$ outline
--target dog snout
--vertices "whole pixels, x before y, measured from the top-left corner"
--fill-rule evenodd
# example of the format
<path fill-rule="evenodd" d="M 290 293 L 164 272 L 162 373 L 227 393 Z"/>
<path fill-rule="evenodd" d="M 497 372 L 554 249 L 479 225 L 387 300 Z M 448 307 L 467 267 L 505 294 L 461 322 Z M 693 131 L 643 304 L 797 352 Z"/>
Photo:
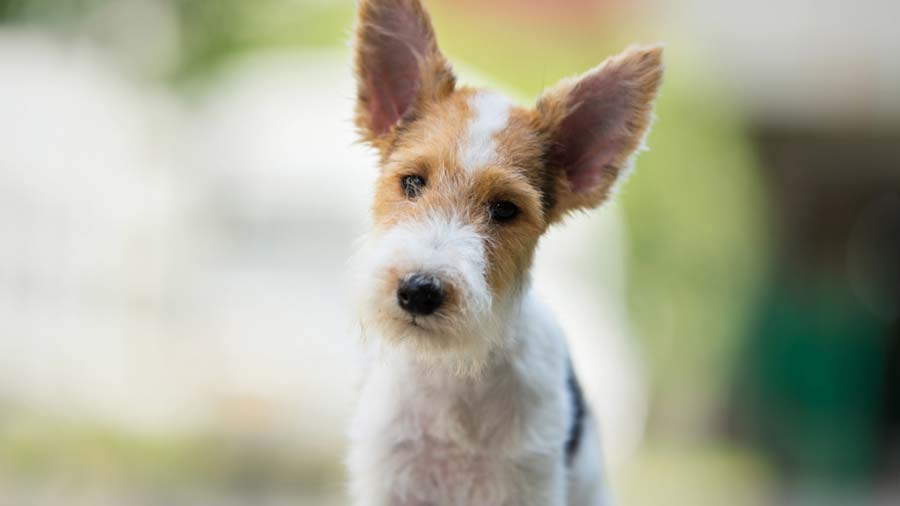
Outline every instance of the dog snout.
<path fill-rule="evenodd" d="M 398 304 L 405 311 L 413 315 L 425 316 L 434 313 L 443 303 L 445 299 L 445 293 L 439 279 L 431 274 L 415 273 L 403 279 L 398 286 L 397 295 Z"/>

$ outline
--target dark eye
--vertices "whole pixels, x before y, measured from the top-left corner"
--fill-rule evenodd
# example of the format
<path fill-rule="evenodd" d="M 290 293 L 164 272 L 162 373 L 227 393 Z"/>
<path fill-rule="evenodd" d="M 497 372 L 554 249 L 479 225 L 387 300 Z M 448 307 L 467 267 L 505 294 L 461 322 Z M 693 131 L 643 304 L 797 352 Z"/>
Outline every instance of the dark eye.
<path fill-rule="evenodd" d="M 406 175 L 401 180 L 401 186 L 404 193 L 408 198 L 414 198 L 419 196 L 426 183 L 423 177 L 415 175 Z"/>
<path fill-rule="evenodd" d="M 498 223 L 505 223 L 514 219 L 520 212 L 519 208 L 511 202 L 507 201 L 495 201 L 490 203 L 488 209 L 491 221 Z"/>

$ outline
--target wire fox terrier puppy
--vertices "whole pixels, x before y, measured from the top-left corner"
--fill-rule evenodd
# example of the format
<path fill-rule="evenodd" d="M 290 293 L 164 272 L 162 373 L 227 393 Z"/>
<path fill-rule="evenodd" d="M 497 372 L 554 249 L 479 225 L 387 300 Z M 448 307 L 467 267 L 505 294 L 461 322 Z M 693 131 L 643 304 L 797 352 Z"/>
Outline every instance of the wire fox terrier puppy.
<path fill-rule="evenodd" d="M 552 318 L 531 293 L 528 273 L 540 235 L 570 212 L 595 207 L 605 201 L 625 175 L 648 129 L 653 102 L 662 76 L 661 48 L 631 48 L 576 79 L 566 80 L 542 94 L 534 108 L 518 107 L 496 92 L 460 86 L 437 45 L 430 20 L 419 0 L 360 0 L 355 42 L 355 67 L 358 83 L 355 121 L 364 139 L 381 154 L 373 208 L 373 228 L 361 258 L 360 295 L 361 323 L 370 360 L 351 431 L 349 469 L 355 506 L 596 506 L 607 503 L 597 433 L 572 370 L 564 338 Z"/>

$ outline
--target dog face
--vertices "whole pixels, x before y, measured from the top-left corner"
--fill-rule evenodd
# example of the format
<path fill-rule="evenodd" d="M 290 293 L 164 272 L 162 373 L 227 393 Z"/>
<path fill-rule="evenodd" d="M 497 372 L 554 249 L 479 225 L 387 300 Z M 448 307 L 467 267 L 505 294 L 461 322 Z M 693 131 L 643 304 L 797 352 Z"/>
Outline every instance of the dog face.
<path fill-rule="evenodd" d="M 356 40 L 357 107 L 355 120 L 363 138 L 380 152 L 380 166 L 373 209 L 374 227 L 366 254 L 361 291 L 364 324 L 375 326 L 388 341 L 409 346 L 428 357 L 453 357 L 463 369 L 477 369 L 492 352 L 506 345 L 504 328 L 528 280 L 528 272 L 537 242 L 548 226 L 574 210 L 595 207 L 604 201 L 623 177 L 649 126 L 652 103 L 662 75 L 661 48 L 630 49 L 574 80 L 566 80 L 543 94 L 534 108 L 518 107 L 497 92 L 458 86 L 449 64 L 438 49 L 431 23 L 419 0 L 363 0 L 360 4 Z"/>

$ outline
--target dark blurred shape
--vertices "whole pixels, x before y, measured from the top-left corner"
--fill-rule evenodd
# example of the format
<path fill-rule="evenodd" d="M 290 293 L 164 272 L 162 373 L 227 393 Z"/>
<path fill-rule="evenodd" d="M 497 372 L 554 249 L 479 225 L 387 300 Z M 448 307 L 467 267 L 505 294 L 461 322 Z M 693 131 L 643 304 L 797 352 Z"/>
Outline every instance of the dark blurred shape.
<path fill-rule="evenodd" d="M 744 352 L 738 359 L 737 386 L 732 399 L 732 429 L 741 437 L 766 450 L 776 462 L 788 494 L 796 487 L 841 488 L 886 484 L 898 475 L 898 391 L 900 364 L 900 186 L 900 131 L 846 131 L 760 127 L 755 134 L 768 189 L 771 225 L 777 247 L 766 290 L 756 312 Z"/>

